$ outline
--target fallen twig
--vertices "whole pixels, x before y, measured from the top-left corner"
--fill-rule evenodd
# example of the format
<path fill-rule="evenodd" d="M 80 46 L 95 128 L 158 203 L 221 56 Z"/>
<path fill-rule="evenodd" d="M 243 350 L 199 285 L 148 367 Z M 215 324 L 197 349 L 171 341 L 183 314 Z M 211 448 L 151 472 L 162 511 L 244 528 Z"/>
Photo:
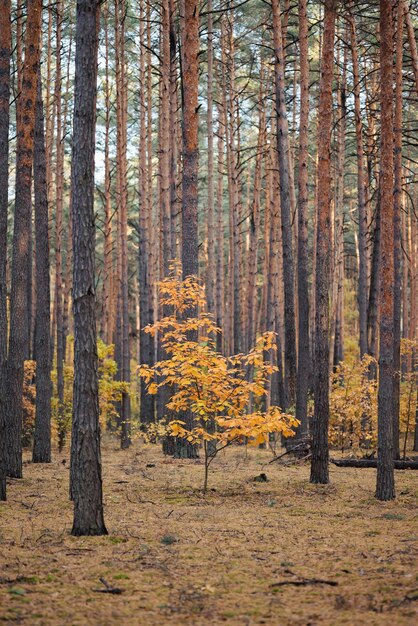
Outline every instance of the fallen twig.
<path fill-rule="evenodd" d="M 330 459 L 331 463 L 332 463 L 338 467 L 371 468 L 377 468 L 377 459 Z M 418 461 L 400 460 L 394 460 L 394 468 L 398 470 L 418 470 Z"/>
<path fill-rule="evenodd" d="M 96 588 L 92 589 L 93 592 L 104 593 L 108 593 L 116 595 L 119 595 L 124 592 L 121 588 L 115 587 L 109 584 L 103 577 L 99 578 L 100 582 L 104 585 L 104 588 Z"/>
<path fill-rule="evenodd" d="M 301 586 L 311 585 L 318 584 L 322 584 L 332 586 L 338 586 L 338 582 L 329 580 L 313 578 L 312 579 L 308 579 L 290 580 L 280 581 L 270 584 L 270 587 L 276 587 L 288 585 Z"/>

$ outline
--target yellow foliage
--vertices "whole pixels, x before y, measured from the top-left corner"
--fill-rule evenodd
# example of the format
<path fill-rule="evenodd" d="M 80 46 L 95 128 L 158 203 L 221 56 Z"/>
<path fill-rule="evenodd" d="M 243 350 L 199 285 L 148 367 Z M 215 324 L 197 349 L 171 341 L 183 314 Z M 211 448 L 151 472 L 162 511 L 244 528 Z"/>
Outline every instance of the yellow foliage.
<path fill-rule="evenodd" d="M 24 447 L 30 446 L 33 435 L 35 422 L 35 414 L 36 408 L 35 404 L 36 400 L 36 387 L 35 382 L 36 362 L 32 360 L 26 360 L 24 365 L 23 402 L 22 400 L 23 412 L 22 441 Z"/>
<path fill-rule="evenodd" d="M 114 345 L 106 345 L 99 337 L 97 341 L 98 359 L 99 391 L 99 400 L 100 422 L 103 429 L 113 423 L 117 416 L 116 403 L 120 401 L 124 391 L 129 392 L 129 383 L 127 383 L 115 380 L 117 372 L 117 364 L 113 358 L 114 354 Z M 64 400 L 62 409 L 59 412 L 58 399 L 56 389 L 57 374 L 55 368 L 52 373 L 52 378 L 55 392 L 52 399 L 52 417 L 55 424 L 59 443 L 60 441 L 62 446 L 70 429 L 72 414 L 74 370 L 72 365 L 64 365 Z"/>
<path fill-rule="evenodd" d="M 194 418 L 192 426 L 189 430 L 181 419 L 170 420 L 165 431 L 172 436 L 182 438 L 192 443 L 203 445 L 207 461 L 208 453 L 207 442 L 216 442 L 220 449 L 234 442 L 243 441 L 258 443 L 265 441 L 270 433 L 281 433 L 285 436 L 292 436 L 298 423 L 294 416 L 283 414 L 279 407 L 272 407 L 266 411 L 261 410 L 269 377 L 276 369 L 265 356 L 276 347 L 275 333 L 266 333 L 259 337 L 254 348 L 246 355 L 242 354 L 226 357 L 216 351 L 215 336 L 221 330 L 216 327 L 211 315 L 204 311 L 205 297 L 204 289 L 194 276 L 182 281 L 174 274 L 159 284 L 161 305 L 171 312 L 145 331 L 160 335 L 166 359 L 157 363 L 152 367 L 142 366 L 137 369 L 147 384 L 149 393 L 155 394 L 160 387 L 169 386 L 172 392 L 167 407 L 171 414 L 180 416 L 190 410 Z M 257 410 L 248 412 L 248 407 L 258 403 Z M 213 445 L 210 454 L 212 458 L 217 452 Z"/>
<path fill-rule="evenodd" d="M 331 377 L 329 441 L 331 445 L 340 448 L 342 452 L 348 449 L 355 451 L 362 446 L 375 446 L 377 435 L 377 384 L 375 380 L 370 380 L 368 375 L 371 363 L 375 362 L 373 358 L 367 355 L 360 361 L 352 359 L 340 363 Z"/>

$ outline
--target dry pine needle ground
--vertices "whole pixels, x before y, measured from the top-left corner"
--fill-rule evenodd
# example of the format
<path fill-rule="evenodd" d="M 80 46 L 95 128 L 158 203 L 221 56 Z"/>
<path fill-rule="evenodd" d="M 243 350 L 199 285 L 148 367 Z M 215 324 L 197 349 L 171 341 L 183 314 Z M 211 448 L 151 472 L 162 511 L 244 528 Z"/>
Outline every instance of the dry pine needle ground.
<path fill-rule="evenodd" d="M 25 465 L 25 479 L 9 484 L 9 501 L 0 506 L 0 623 L 38 625 L 120 625 L 209 624 L 298 626 L 319 625 L 410 625 L 418 623 L 418 537 L 417 482 L 413 470 L 396 473 L 398 497 L 395 502 L 379 503 L 373 498 L 375 470 L 331 468 L 331 484 L 323 487 L 308 484 L 308 466 L 284 467 L 277 464 L 262 466 L 271 458 L 267 451 L 234 447 L 221 454 L 214 464 L 209 483 L 214 490 L 204 496 L 199 492 L 204 468 L 200 462 L 165 459 L 158 447 L 135 444 L 128 452 L 117 450 L 114 442 L 106 440 L 103 447 L 105 514 L 109 537 L 71 538 L 72 506 L 68 499 L 68 451 L 48 466 Z M 278 582 L 314 579 L 333 581 L 338 585 L 319 584 L 274 586 Z M 104 587 L 99 578 L 123 591 L 118 595 L 93 591 Z M 270 478 L 267 483 L 254 482 L 252 478 L 264 470 Z"/>

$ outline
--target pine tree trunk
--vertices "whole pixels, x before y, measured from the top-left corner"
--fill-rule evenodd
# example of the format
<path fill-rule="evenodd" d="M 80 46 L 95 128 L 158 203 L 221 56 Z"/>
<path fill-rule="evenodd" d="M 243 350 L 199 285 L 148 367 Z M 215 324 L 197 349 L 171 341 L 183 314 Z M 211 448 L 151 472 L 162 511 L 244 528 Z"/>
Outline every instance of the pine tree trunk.
<path fill-rule="evenodd" d="M 11 35 L 11 0 L 3 0 L 0 4 L 0 500 L 6 499 L 6 439 L 5 427 L 6 395 L 7 339 L 7 275 L 6 271 L 7 247 L 8 197 L 9 163 L 9 111 L 10 89 Z"/>
<path fill-rule="evenodd" d="M 286 404 L 285 408 L 293 404 L 295 399 L 297 362 L 296 345 L 295 315 L 294 274 L 294 265 L 292 239 L 291 212 L 290 167 L 290 148 L 285 98 L 284 57 L 279 0 L 272 0 L 274 46 L 275 58 L 275 84 L 277 127 L 277 145 L 279 161 L 281 213 L 283 269 L 285 342 L 285 380 Z"/>
<path fill-rule="evenodd" d="M 58 1 L 57 5 L 56 56 L 55 97 L 56 107 L 56 146 L 55 179 L 55 307 L 56 329 L 56 360 L 58 404 L 58 443 L 60 450 L 64 447 L 66 433 L 62 426 L 64 419 L 64 358 L 63 301 L 62 266 L 63 206 L 64 152 L 64 140 L 62 128 L 62 102 L 61 98 L 62 88 L 61 61 L 62 2 Z"/>
<path fill-rule="evenodd" d="M 28 340 L 28 262 L 30 250 L 29 240 L 30 234 L 32 173 L 33 165 L 35 107 L 37 88 L 37 79 L 40 49 L 40 38 L 42 3 L 38 0 L 28 0 L 25 46 L 25 59 L 23 68 L 22 87 L 17 105 L 17 134 L 15 215 L 14 222 L 10 311 L 10 329 L 7 374 L 7 403 L 6 424 L 7 472 L 11 477 L 22 478 L 22 402 L 24 367 L 24 357 L 27 352 Z"/>
<path fill-rule="evenodd" d="M 395 498 L 394 471 L 393 419 L 394 346 L 393 337 L 394 311 L 394 204 L 393 115 L 393 41 L 392 4 L 390 0 L 380 0 L 380 71 L 381 89 L 380 93 L 381 113 L 381 153 L 380 160 L 381 182 L 381 232 L 380 289 L 379 293 L 380 315 L 379 328 L 380 334 L 379 357 L 378 411 L 378 452 L 376 496 L 380 500 L 389 500 Z"/>
<path fill-rule="evenodd" d="M 208 148 L 207 152 L 208 156 L 207 172 L 208 180 L 207 217 L 207 257 L 206 280 L 206 290 L 207 308 L 208 312 L 213 314 L 215 310 L 215 243 L 214 220 L 214 206 L 215 202 L 214 193 L 214 142 L 213 119 L 213 59 L 214 55 L 213 50 L 213 27 L 212 0 L 208 0 L 207 6 L 208 18 L 207 51 L 207 124 Z"/>
<path fill-rule="evenodd" d="M 321 64 L 318 141 L 318 203 L 316 259 L 315 306 L 315 361 L 314 384 L 314 413 L 312 425 L 312 458 L 310 479 L 312 483 L 329 483 L 328 461 L 329 457 L 328 442 L 329 402 L 329 305 L 330 283 L 330 263 L 332 251 L 331 208 L 331 163 L 330 159 L 333 112 L 332 86 L 334 65 L 334 41 L 337 4 L 335 0 L 326 0 L 325 5 L 323 42 Z"/>
<path fill-rule="evenodd" d="M 309 329 L 308 261 L 308 173 L 309 113 L 309 72 L 307 0 L 299 0 L 299 35 L 300 57 L 300 109 L 299 142 L 298 185 L 298 271 L 297 275 L 298 295 L 298 362 L 296 396 L 296 417 L 301 421 L 297 431 L 297 436 L 306 434 L 308 430 L 307 414 L 310 362 Z"/>
<path fill-rule="evenodd" d="M 153 362 L 153 337 L 142 330 L 152 322 L 152 292 L 150 280 L 149 251 L 150 243 L 150 217 L 149 213 L 150 207 L 149 196 L 152 191 L 149 187 L 149 182 L 147 174 L 147 133 L 152 133 L 152 129 L 148 127 L 146 115 L 147 111 L 146 90 L 147 86 L 146 65 L 146 36 L 144 24 L 144 1 L 140 3 L 140 41 L 141 45 L 140 60 L 140 79 L 141 83 L 140 98 L 140 143 L 139 166 L 139 185 L 140 203 L 139 226 L 138 266 L 140 309 L 140 364 L 152 366 Z M 140 421 L 145 424 L 154 422 L 155 416 L 155 396 L 147 393 L 145 380 L 141 376 L 140 405 Z"/>
<path fill-rule="evenodd" d="M 357 178 L 358 218 L 359 226 L 358 237 L 359 257 L 358 296 L 359 318 L 359 335 L 360 359 L 367 353 L 367 277 L 368 272 L 367 265 L 367 224 L 366 201 L 366 189 L 365 166 L 363 144 L 363 130 L 360 98 L 361 92 L 355 22 L 354 17 L 350 14 L 351 51 L 353 68 L 355 117 L 357 160 Z"/>
<path fill-rule="evenodd" d="M 400 411 L 400 391 L 401 359 L 400 355 L 401 339 L 402 280 L 401 222 L 402 200 L 402 109 L 403 105 L 402 88 L 403 33 L 404 9 L 403 0 L 398 0 L 398 4 L 396 28 L 396 56 L 395 79 L 394 146 L 394 323 L 393 336 L 394 352 L 393 363 L 394 371 L 393 394 L 393 421 L 394 459 L 400 459 L 399 427 Z"/>
<path fill-rule="evenodd" d="M 114 302 L 112 297 L 113 259 L 112 210 L 111 185 L 111 176 L 110 172 L 111 168 L 109 151 L 110 147 L 110 119 L 111 113 L 109 69 L 109 12 L 108 5 L 106 2 L 104 13 L 105 49 L 105 130 L 104 153 L 104 201 L 105 207 L 104 230 L 104 264 L 103 287 L 103 316 L 102 320 L 103 334 L 103 339 L 107 345 L 111 344 L 114 332 L 113 315 Z M 141 21 L 141 25 L 143 29 L 143 22 Z M 142 96 L 143 90 L 140 91 Z"/>
<path fill-rule="evenodd" d="M 262 167 L 263 153 L 265 141 L 265 114 L 264 91 L 264 73 L 261 69 L 260 76 L 260 88 L 258 104 L 258 131 L 257 148 L 253 178 L 253 197 L 250 209 L 248 260 L 246 305 L 247 315 L 247 351 L 252 349 L 255 345 L 257 325 L 257 287 L 258 265 L 258 246 L 260 226 L 260 214 L 262 175 Z"/>
<path fill-rule="evenodd" d="M 199 43 L 199 13 L 197 0 L 186 0 L 185 5 L 183 38 L 182 42 L 183 58 L 182 75 L 183 149 L 182 206 L 182 272 L 183 280 L 190 276 L 197 276 L 199 272 L 198 251 L 198 113 Z M 176 456 L 192 458 L 197 457 L 197 450 L 195 446 L 184 440 L 178 440 Z M 193 428 L 194 416 L 188 410 L 184 416 L 184 420 L 188 429 Z M 190 335 L 190 340 L 197 340 L 197 334 Z"/>
<path fill-rule="evenodd" d="M 217 238 L 216 277 L 216 326 L 224 331 L 217 333 L 216 339 L 218 352 L 223 353 L 224 343 L 224 333 L 225 305 L 224 282 L 224 213 L 223 200 L 224 158 L 224 142 L 225 116 L 223 107 L 220 103 L 218 106 L 218 115 L 219 119 L 218 128 L 218 154 L 216 204 L 217 208 Z"/>
<path fill-rule="evenodd" d="M 32 459 L 34 463 L 51 463 L 51 396 L 52 392 L 51 373 L 50 332 L 50 271 L 49 248 L 48 211 L 45 140 L 44 131 L 44 119 L 42 98 L 41 75 L 39 70 L 38 79 L 35 124 L 34 153 L 35 228 L 36 260 L 36 316 L 35 339 L 36 375 L 36 407 L 33 452 Z"/>
<path fill-rule="evenodd" d="M 99 19 L 99 6 L 95 0 L 79 0 L 77 6 L 73 136 L 72 171 L 73 255 L 74 368 L 74 383 L 71 461 L 71 489 L 74 502 L 74 521 L 72 529 L 72 535 L 107 535 L 103 514 L 99 419 L 97 342 L 96 333 L 94 186 L 94 162 L 96 107 L 97 60 Z"/>
<path fill-rule="evenodd" d="M 127 216 L 127 89 L 125 47 L 125 0 L 115 0 L 115 28 L 116 74 L 117 92 L 116 96 L 117 112 L 117 191 L 119 218 L 120 248 L 120 273 L 119 277 L 120 319 L 121 327 L 119 353 L 120 380 L 129 386 L 130 380 L 130 353 L 129 330 L 128 267 L 127 234 L 128 221 Z M 131 421 L 130 410 L 130 398 L 129 391 L 124 390 L 121 395 L 120 416 L 119 420 L 121 448 L 124 449 L 130 446 L 131 441 L 130 436 Z"/>

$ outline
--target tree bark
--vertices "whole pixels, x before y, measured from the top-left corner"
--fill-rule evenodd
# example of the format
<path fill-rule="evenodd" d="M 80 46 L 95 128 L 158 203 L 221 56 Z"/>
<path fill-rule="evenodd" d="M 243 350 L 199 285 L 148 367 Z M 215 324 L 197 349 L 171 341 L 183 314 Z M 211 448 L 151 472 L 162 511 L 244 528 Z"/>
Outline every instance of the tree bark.
<path fill-rule="evenodd" d="M 49 248 L 48 211 L 45 140 L 44 131 L 44 119 L 42 98 L 41 75 L 39 70 L 38 79 L 35 124 L 34 153 L 35 228 L 36 262 L 36 315 L 35 338 L 36 378 L 36 407 L 33 452 L 32 459 L 34 463 L 51 463 L 51 396 L 52 392 L 51 373 L 50 334 L 50 271 Z"/>
<path fill-rule="evenodd" d="M 274 46 L 275 58 L 275 86 L 277 125 L 277 144 L 279 163 L 282 240 L 283 270 L 285 342 L 284 348 L 285 356 L 285 380 L 286 404 L 285 408 L 293 404 L 295 399 L 297 363 L 295 320 L 294 270 L 291 217 L 290 164 L 289 160 L 290 152 L 285 96 L 284 63 L 284 55 L 279 0 L 272 0 Z"/>
<path fill-rule="evenodd" d="M 333 0 L 326 0 L 325 4 L 320 86 L 318 144 L 318 206 L 317 229 L 315 298 L 316 309 L 315 314 L 315 338 L 314 413 L 312 427 L 312 458 L 310 479 L 312 483 L 329 483 L 328 460 L 329 456 L 328 441 L 329 406 L 329 308 L 331 244 L 332 240 L 331 213 L 331 164 L 330 160 L 333 108 L 332 87 L 334 63 L 334 43 L 337 1 Z"/>
<path fill-rule="evenodd" d="M 381 88 L 380 92 L 381 114 L 381 152 L 380 156 L 381 188 L 381 232 L 380 293 L 380 318 L 379 327 L 380 335 L 379 358 L 378 407 L 378 452 L 376 498 L 380 500 L 389 500 L 395 498 L 394 471 L 393 419 L 392 411 L 393 407 L 394 357 L 393 331 L 394 315 L 394 204 L 393 111 L 393 42 L 392 5 L 391 0 L 380 0 L 380 72 Z"/>
<path fill-rule="evenodd" d="M 186 0 L 185 5 L 182 48 L 183 52 L 182 79 L 182 100 L 183 124 L 182 128 L 183 142 L 182 210 L 182 272 L 183 280 L 190 276 L 198 276 L 199 269 L 198 246 L 198 108 L 199 48 L 199 16 L 197 0 Z M 195 458 L 197 454 L 196 447 L 185 440 L 178 440 L 176 456 Z M 191 412 L 187 411 L 184 419 L 188 429 L 192 429 L 194 417 Z M 197 341 L 197 334 L 193 333 L 189 338 Z M 188 317 L 194 313 L 188 312 Z"/>
<path fill-rule="evenodd" d="M 393 393 L 393 421 L 394 455 L 395 460 L 400 458 L 399 426 L 400 412 L 400 391 L 401 359 L 400 355 L 401 341 L 402 280 L 401 220 L 402 202 L 402 112 L 403 103 L 402 92 L 403 40 L 404 4 L 403 0 L 398 0 L 398 5 L 396 25 L 396 55 L 395 78 L 395 101 L 394 124 L 394 318 L 393 341 L 394 349 L 393 364 L 394 370 Z"/>
<path fill-rule="evenodd" d="M 72 168 L 73 261 L 74 364 L 73 420 L 71 458 L 71 489 L 74 502 L 74 518 L 72 535 L 107 535 L 103 514 L 98 391 L 98 366 L 96 338 L 95 255 L 94 190 L 94 166 L 98 33 L 99 27 L 99 6 L 96 0 L 78 0 L 77 9 Z"/>
<path fill-rule="evenodd" d="M 308 37 L 307 0 L 299 0 L 299 37 L 300 59 L 300 111 L 299 134 L 298 193 L 298 246 L 297 250 L 298 258 L 297 278 L 298 294 L 298 361 L 296 395 L 296 416 L 300 421 L 296 438 L 306 435 L 308 429 L 307 416 L 307 410 L 310 364 L 309 333 L 309 304 L 308 281 L 308 172 L 309 116 L 309 72 Z"/>
<path fill-rule="evenodd" d="M 149 196 L 152 191 L 149 187 L 149 182 L 147 174 L 147 133 L 152 133 L 152 129 L 147 125 L 147 108 L 146 91 L 147 87 L 146 64 L 146 36 L 144 24 L 144 2 L 140 3 L 140 41 L 141 45 L 140 60 L 140 79 L 141 83 L 140 98 L 140 143 L 139 166 L 139 190 L 140 198 L 139 231 L 138 266 L 140 309 L 140 363 L 151 366 L 153 362 L 153 337 L 142 330 L 152 322 L 152 293 L 149 261 L 150 235 L 150 207 Z M 145 424 L 153 422 L 155 418 L 155 396 L 148 394 L 145 381 L 141 376 L 140 401 L 140 421 Z"/>
<path fill-rule="evenodd" d="M 214 210 L 215 201 L 214 194 L 214 142 L 213 119 L 213 63 L 214 59 L 213 44 L 213 27 L 212 0 L 208 0 L 207 6 L 208 18 L 207 51 L 207 114 L 208 168 L 207 174 L 208 178 L 207 219 L 207 257 L 206 280 L 206 295 L 208 312 L 213 314 L 215 310 L 215 251 Z"/>
<path fill-rule="evenodd" d="M 11 0 L 3 0 L 0 4 L 0 500 L 6 500 L 6 434 L 5 430 L 6 390 L 7 342 L 8 335 L 7 328 L 7 233 L 8 211 L 9 153 L 9 111 L 10 89 L 11 39 Z"/>
<path fill-rule="evenodd" d="M 129 385 L 130 381 L 130 358 L 128 272 L 127 227 L 128 223 L 127 212 L 127 92 L 125 49 L 125 0 L 115 0 L 115 27 L 116 75 L 117 93 L 116 97 L 117 111 L 117 189 L 120 241 L 120 273 L 119 277 L 120 319 L 121 325 L 119 353 L 120 380 Z M 128 391 L 123 391 L 120 406 L 120 416 L 119 420 L 121 448 L 126 450 L 131 444 L 130 432 L 131 426 L 130 403 L 130 396 Z"/>
<path fill-rule="evenodd" d="M 6 423 L 7 471 L 11 477 L 22 478 L 22 402 L 24 367 L 24 359 L 27 352 L 28 338 L 28 267 L 30 248 L 31 193 L 34 143 L 35 108 L 40 47 L 40 38 L 42 3 L 38 0 L 28 0 L 25 46 L 25 56 L 22 80 L 22 87 L 17 104 L 17 134 L 15 217 L 14 222 L 10 311 L 10 328 L 7 373 L 7 404 Z"/>
<path fill-rule="evenodd" d="M 357 159 L 358 238 L 359 258 L 358 293 L 357 293 L 359 312 L 359 337 L 360 359 L 367 353 L 367 233 L 366 190 L 365 163 L 363 145 L 363 130 L 360 97 L 360 85 L 359 68 L 356 33 L 355 20 L 350 11 L 350 29 L 352 61 L 353 67 L 355 119 Z"/>

